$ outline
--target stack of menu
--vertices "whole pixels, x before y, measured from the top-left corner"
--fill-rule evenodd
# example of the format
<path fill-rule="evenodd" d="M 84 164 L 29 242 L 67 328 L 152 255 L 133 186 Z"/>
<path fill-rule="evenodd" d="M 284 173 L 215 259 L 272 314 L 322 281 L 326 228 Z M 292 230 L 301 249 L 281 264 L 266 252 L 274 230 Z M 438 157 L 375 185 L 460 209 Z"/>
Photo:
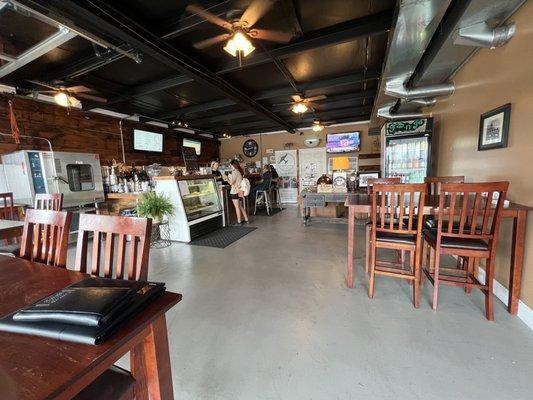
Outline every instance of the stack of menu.
<path fill-rule="evenodd" d="M 118 328 L 121 324 L 138 312 L 152 300 L 166 290 L 164 284 L 138 281 L 131 281 L 101 278 L 96 277 L 86 279 L 71 285 L 12 314 L 0 319 L 0 331 L 27 334 L 74 342 L 89 344 L 99 344 Z"/>

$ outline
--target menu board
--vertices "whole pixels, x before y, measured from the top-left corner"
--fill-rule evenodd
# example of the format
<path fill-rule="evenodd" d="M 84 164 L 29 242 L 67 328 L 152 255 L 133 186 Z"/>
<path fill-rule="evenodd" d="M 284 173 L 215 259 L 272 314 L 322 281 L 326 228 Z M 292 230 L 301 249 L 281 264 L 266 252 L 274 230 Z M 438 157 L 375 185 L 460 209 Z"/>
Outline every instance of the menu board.
<path fill-rule="evenodd" d="M 194 148 L 190 147 L 182 147 L 182 153 L 185 165 L 187 171 L 195 171 L 199 170 L 199 166 L 198 164 L 196 152 Z"/>
<path fill-rule="evenodd" d="M 146 151 L 157 152 L 163 152 L 163 135 L 158 133 L 151 132 L 138 129 L 134 129 L 134 150 Z"/>

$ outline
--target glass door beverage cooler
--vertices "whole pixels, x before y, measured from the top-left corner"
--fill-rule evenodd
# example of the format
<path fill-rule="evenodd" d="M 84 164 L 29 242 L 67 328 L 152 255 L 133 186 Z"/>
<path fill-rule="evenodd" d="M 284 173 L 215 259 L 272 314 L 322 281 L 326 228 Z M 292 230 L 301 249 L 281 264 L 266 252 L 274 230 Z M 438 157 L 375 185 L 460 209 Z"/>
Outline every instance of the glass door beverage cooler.
<path fill-rule="evenodd" d="M 425 177 L 432 174 L 432 119 L 417 119 L 415 120 L 390 122 L 385 125 L 385 140 L 386 144 L 385 155 L 385 177 L 400 177 L 403 183 L 423 183 Z"/>

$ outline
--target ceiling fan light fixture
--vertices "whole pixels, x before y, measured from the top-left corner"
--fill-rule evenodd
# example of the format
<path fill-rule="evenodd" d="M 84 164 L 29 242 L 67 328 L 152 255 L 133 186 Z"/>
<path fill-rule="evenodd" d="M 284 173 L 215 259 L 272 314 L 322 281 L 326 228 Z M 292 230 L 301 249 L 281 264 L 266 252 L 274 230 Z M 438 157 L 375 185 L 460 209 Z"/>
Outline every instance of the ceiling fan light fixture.
<path fill-rule="evenodd" d="M 244 57 L 245 57 L 252 53 L 255 49 L 248 37 L 244 32 L 240 30 L 236 30 L 223 49 L 230 54 L 235 57 L 237 57 L 239 53 Z"/>
<path fill-rule="evenodd" d="M 298 102 L 294 104 L 293 105 L 291 109 L 292 112 L 297 114 L 301 114 L 305 113 L 308 109 L 307 105 L 306 105 L 302 102 Z"/>
<path fill-rule="evenodd" d="M 63 107 L 69 107 L 70 105 L 69 101 L 69 97 L 67 94 L 67 93 L 60 91 L 54 95 L 54 100 L 56 103 L 57 104 Z"/>
<path fill-rule="evenodd" d="M 312 130 L 315 132 L 319 132 L 323 130 L 325 128 L 324 125 L 322 125 L 318 119 L 315 119 L 313 122 Z"/>

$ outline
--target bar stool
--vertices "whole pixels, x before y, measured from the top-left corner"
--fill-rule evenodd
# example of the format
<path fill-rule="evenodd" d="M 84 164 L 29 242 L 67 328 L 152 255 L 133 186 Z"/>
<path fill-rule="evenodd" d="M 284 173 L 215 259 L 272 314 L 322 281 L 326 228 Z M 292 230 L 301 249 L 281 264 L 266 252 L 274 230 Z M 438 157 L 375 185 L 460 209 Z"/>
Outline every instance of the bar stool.
<path fill-rule="evenodd" d="M 276 186 L 272 186 L 269 190 L 270 198 L 272 206 L 281 210 L 283 209 L 283 208 L 279 191 L 279 188 Z"/>
<path fill-rule="evenodd" d="M 258 205 L 264 204 L 266 209 L 267 215 L 270 215 L 271 207 L 272 209 L 271 204 L 269 192 L 269 189 L 266 189 L 262 190 L 257 190 L 255 198 L 254 213 L 255 216 L 256 214 Z"/>

